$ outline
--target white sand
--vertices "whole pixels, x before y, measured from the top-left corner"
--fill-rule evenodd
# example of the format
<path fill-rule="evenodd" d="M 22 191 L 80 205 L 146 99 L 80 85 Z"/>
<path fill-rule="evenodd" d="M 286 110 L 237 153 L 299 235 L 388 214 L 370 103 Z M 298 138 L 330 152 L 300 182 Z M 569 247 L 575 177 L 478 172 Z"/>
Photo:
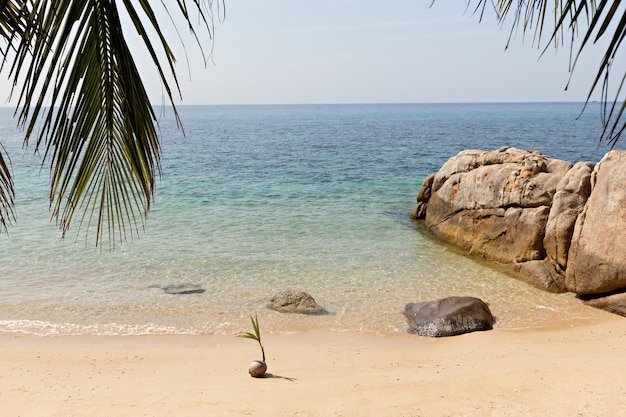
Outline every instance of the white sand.
<path fill-rule="evenodd" d="M 567 325 L 563 328 L 537 331 L 492 330 L 449 338 L 433 339 L 409 335 L 383 336 L 348 333 L 306 333 L 287 335 L 264 335 L 271 378 L 253 379 L 247 373 L 248 363 L 261 356 L 254 341 L 228 336 L 41 337 L 0 333 L 0 416 L 92 416 L 316 416 L 622 416 L 626 409 L 626 319 L 608 314 L 592 325 Z"/>

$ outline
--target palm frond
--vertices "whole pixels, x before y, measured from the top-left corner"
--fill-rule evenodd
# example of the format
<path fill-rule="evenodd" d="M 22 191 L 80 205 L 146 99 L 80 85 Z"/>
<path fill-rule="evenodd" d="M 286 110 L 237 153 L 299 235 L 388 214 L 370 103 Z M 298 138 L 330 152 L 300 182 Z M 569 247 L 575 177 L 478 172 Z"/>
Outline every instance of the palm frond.
<path fill-rule="evenodd" d="M 6 41 L 6 49 L 0 49 L 0 53 L 3 57 L 3 63 L 6 58 L 7 53 L 14 39 L 23 36 L 26 31 L 26 27 L 29 22 L 23 17 L 28 15 L 28 5 L 22 1 L 0 0 L 0 37 Z"/>
<path fill-rule="evenodd" d="M 5 42 L 4 46 L 0 48 L 0 54 L 2 57 L 0 64 L 0 69 L 3 68 L 6 62 L 14 40 L 24 35 L 28 22 L 23 16 L 27 14 L 27 5 L 20 2 L 5 0 L 0 0 L 0 36 Z M 4 147 L 0 142 L 0 231 L 6 232 L 9 226 L 14 223 L 16 219 L 15 206 L 15 194 L 11 168 L 11 160 Z"/>
<path fill-rule="evenodd" d="M 264 348 L 261 341 L 261 335 L 258 318 L 258 315 L 255 315 L 255 317 L 250 316 L 251 321 L 253 328 L 254 333 L 250 332 L 239 333 L 238 337 L 251 339 L 257 341 L 260 347 L 262 354 L 262 361 L 265 362 L 265 357 Z"/>
<path fill-rule="evenodd" d="M 255 317 L 250 316 L 251 322 L 253 327 L 254 333 L 249 332 L 245 332 L 238 335 L 238 337 L 247 338 L 257 341 L 261 344 L 261 337 L 259 325 L 258 320 L 258 315 L 255 315 Z"/>
<path fill-rule="evenodd" d="M 14 223 L 16 218 L 15 211 L 15 197 L 14 186 L 11 171 L 10 161 L 6 155 L 6 150 L 0 143 L 0 230 L 7 232 L 8 226 Z"/>
<path fill-rule="evenodd" d="M 250 332 L 245 332 L 240 334 L 239 333 L 238 337 L 251 339 L 257 341 L 258 341 L 258 339 L 256 335 Z"/>
<path fill-rule="evenodd" d="M 153 198 L 156 177 L 160 175 L 160 145 L 157 119 L 125 36 L 118 8 L 118 2 L 123 6 L 158 72 L 178 123 L 182 127 L 175 105 L 169 77 L 174 80 L 175 88 L 180 93 L 175 66 L 176 60 L 148 0 L 60 0 L 56 1 L 32 0 L 26 21 L 31 25 L 16 47 L 16 57 L 11 70 L 15 89 L 19 90 L 19 123 L 26 131 L 25 144 L 37 130 L 35 151 L 43 150 L 44 162 L 50 164 L 51 178 L 50 201 L 51 213 L 65 236 L 76 218 L 80 218 L 78 232 L 84 228 L 86 238 L 95 226 L 96 246 L 107 240 L 110 245 L 136 235 L 142 229 Z M 193 0 L 193 4 L 201 17 L 202 26 L 211 34 L 213 30 L 205 10 L 212 10 L 212 1 Z M 187 24 L 193 28 L 185 0 L 177 0 L 178 10 Z"/>
<path fill-rule="evenodd" d="M 567 41 L 570 47 L 570 72 L 574 72 L 581 56 L 590 44 L 595 44 L 602 40 L 607 40 L 607 46 L 589 90 L 586 100 L 587 104 L 592 98 L 594 93 L 600 90 L 603 132 L 600 141 L 606 141 L 613 147 L 626 129 L 626 108 L 624 104 L 626 92 L 623 88 L 626 75 L 626 68 L 615 86 L 611 83 L 613 72 L 613 66 L 626 36 L 626 5 L 619 0 L 570 0 L 550 2 L 546 0 L 498 0 L 492 3 L 501 23 L 512 19 L 510 41 L 513 34 L 519 30 L 524 34 L 532 30 L 534 39 L 539 47 L 547 32 L 549 41 L 544 47 L 543 52 L 547 50 L 551 44 L 558 47 Z M 477 10 L 487 4 L 489 0 L 477 0 Z M 567 90 L 572 76 L 566 86 Z M 580 42 L 576 43 L 581 34 Z"/>

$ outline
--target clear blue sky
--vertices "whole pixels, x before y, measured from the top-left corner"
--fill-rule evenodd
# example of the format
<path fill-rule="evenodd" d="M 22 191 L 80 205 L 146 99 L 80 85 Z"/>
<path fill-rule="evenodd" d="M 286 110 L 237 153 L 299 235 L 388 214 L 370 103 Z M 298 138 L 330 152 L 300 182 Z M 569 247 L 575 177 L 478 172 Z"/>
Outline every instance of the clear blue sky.
<path fill-rule="evenodd" d="M 529 35 L 525 40 L 518 33 L 507 52 L 505 48 L 509 35 L 510 23 L 500 28 L 491 9 L 482 22 L 466 8 L 466 0 L 437 0 L 431 8 L 429 0 L 395 0 L 385 1 L 363 0 L 226 0 L 226 18 L 222 23 L 216 21 L 213 60 L 205 69 L 198 52 L 184 25 L 180 27 L 189 57 L 190 79 L 184 54 L 175 35 L 171 36 L 177 54 L 183 101 L 176 104 L 252 104 L 307 103 L 552 101 L 585 101 L 602 49 L 588 50 L 587 57 L 576 70 L 568 92 L 564 91 L 568 78 L 569 47 L 565 45 L 556 52 L 551 48 L 540 58 L 541 53 Z M 146 70 L 147 86 L 154 104 L 162 104 L 162 89 L 145 56 L 137 52 L 140 69 Z"/>
<path fill-rule="evenodd" d="M 216 24 L 213 62 L 205 69 L 199 60 L 191 59 L 191 81 L 187 75 L 184 62 L 180 62 L 183 104 L 345 103 L 390 102 L 584 101 L 602 50 L 590 50 L 587 57 L 576 70 L 569 90 L 564 92 L 568 79 L 569 46 L 565 45 L 556 52 L 552 47 L 542 56 L 530 35 L 523 39 L 519 33 L 505 52 L 511 24 L 500 28 L 492 11 L 481 21 L 466 9 L 465 0 L 437 0 L 431 8 L 429 0 L 395 0 L 386 2 L 369 0 L 226 0 L 226 20 Z M 155 102 L 161 102 L 161 90 L 156 87 Z M 192 45 L 188 45 L 189 56 L 198 56 Z"/>

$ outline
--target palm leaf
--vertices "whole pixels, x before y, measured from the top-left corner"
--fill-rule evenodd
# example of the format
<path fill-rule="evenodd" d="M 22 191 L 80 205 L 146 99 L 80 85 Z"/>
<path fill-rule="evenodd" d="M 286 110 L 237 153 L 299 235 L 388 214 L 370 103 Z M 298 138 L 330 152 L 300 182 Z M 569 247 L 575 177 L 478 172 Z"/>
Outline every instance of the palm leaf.
<path fill-rule="evenodd" d="M 52 217 L 56 220 L 65 236 L 76 218 L 80 219 L 77 232 L 84 229 L 86 238 L 95 226 L 96 245 L 106 240 L 110 245 L 136 235 L 142 229 L 153 198 L 156 177 L 160 175 L 160 144 L 157 120 L 125 36 L 117 3 L 124 8 L 159 74 L 179 126 L 182 126 L 174 101 L 168 77 L 173 77 L 176 91 L 180 94 L 175 68 L 175 57 L 147 0 L 60 0 L 54 1 L 32 0 L 26 21 L 31 22 L 16 46 L 16 56 L 11 72 L 20 102 L 19 123 L 26 131 L 25 144 L 37 130 L 35 151 L 42 151 L 51 173 L 50 205 Z M 192 6 L 199 13 L 201 25 L 211 35 L 213 28 L 206 10 L 212 10 L 214 2 L 194 0 Z M 178 0 L 176 9 L 189 26 L 193 28 L 186 1 Z"/>
<path fill-rule="evenodd" d="M 239 333 L 238 337 L 251 339 L 257 341 L 258 341 L 257 335 L 250 332 L 245 332 L 240 334 Z"/>
<path fill-rule="evenodd" d="M 3 62 L 5 61 L 13 40 L 24 35 L 29 20 L 22 18 L 29 13 L 27 13 L 28 9 L 28 5 L 20 1 L 0 0 L 0 37 L 6 40 L 6 49 L 0 49 L 0 53 L 3 57 Z"/>
<path fill-rule="evenodd" d="M 626 36 L 626 6 L 619 0 L 572 0 L 548 2 L 547 0 L 498 0 L 492 3 L 501 23 L 512 18 L 512 26 L 509 42 L 516 31 L 521 28 L 523 33 L 534 29 L 534 37 L 539 46 L 545 30 L 549 33 L 549 41 L 545 47 L 544 53 L 552 43 L 556 48 L 567 39 L 569 43 L 571 59 L 570 72 L 574 71 L 581 55 L 593 43 L 598 43 L 602 38 L 609 41 L 587 95 L 586 104 L 590 101 L 595 91 L 600 90 L 603 132 L 599 141 L 608 141 L 611 146 L 615 145 L 626 129 L 625 98 L 623 89 L 626 76 L 626 68 L 616 87 L 611 83 L 613 66 Z M 488 0 L 477 0 L 476 11 L 486 5 Z M 574 49 L 579 35 L 579 29 L 583 34 L 574 54 Z M 611 91 L 614 91 L 612 99 L 608 96 Z M 547 18 L 549 13 L 553 14 L 552 19 Z"/>
<path fill-rule="evenodd" d="M 265 362 L 265 357 L 264 348 L 261 341 L 261 336 L 259 324 L 258 319 L 258 315 L 255 315 L 255 317 L 250 316 L 251 321 L 253 328 L 254 333 L 250 332 L 245 332 L 238 335 L 238 337 L 251 339 L 257 341 L 259 345 L 262 352 L 262 361 Z"/>
<path fill-rule="evenodd" d="M 0 143 L 0 229 L 6 232 L 9 225 L 15 222 L 15 215 L 14 200 L 15 196 L 14 187 L 10 166 L 10 159 L 8 162 L 5 157 L 6 151 Z"/>
<path fill-rule="evenodd" d="M 26 5 L 17 2 L 5 0 L 0 0 L 0 37 L 6 41 L 4 48 L 0 48 L 0 54 L 3 60 L 0 64 L 0 68 L 3 68 L 9 56 L 12 51 L 11 46 L 14 40 L 23 36 L 27 29 L 28 20 L 22 17 L 28 14 Z M 8 226 L 14 223 L 16 219 L 15 206 L 15 197 L 14 184 L 12 176 L 10 158 L 1 142 L 0 144 L 0 231 L 7 231 Z"/>
<path fill-rule="evenodd" d="M 251 322 L 253 327 L 254 333 L 248 332 L 242 333 L 238 335 L 238 337 L 247 338 L 254 340 L 260 343 L 261 343 L 261 337 L 259 325 L 258 320 L 258 315 L 255 315 L 255 317 L 250 316 Z"/>

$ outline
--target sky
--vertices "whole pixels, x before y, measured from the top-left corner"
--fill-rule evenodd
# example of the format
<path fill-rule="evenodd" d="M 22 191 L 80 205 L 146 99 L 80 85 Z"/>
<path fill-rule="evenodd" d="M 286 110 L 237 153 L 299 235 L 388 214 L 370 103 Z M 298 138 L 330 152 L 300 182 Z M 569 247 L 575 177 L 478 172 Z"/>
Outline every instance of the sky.
<path fill-rule="evenodd" d="M 181 74 L 182 104 L 240 104 L 466 102 L 553 101 L 585 101 L 602 52 L 599 47 L 590 51 L 574 72 L 569 89 L 564 91 L 569 79 L 569 46 L 565 45 L 556 50 L 551 47 L 542 55 L 545 40 L 538 49 L 531 36 L 516 34 L 507 50 L 511 24 L 500 27 L 492 11 L 481 20 L 466 8 L 466 0 L 437 0 L 430 8 L 431 0 L 393 0 L 384 2 L 371 0 L 226 0 L 226 15 L 222 22 L 216 22 L 212 60 L 205 69 L 194 45 L 187 41 L 191 77 L 187 73 L 184 60 L 178 64 Z M 159 104 L 162 100 L 162 91 L 155 80 L 150 85 L 151 98 Z"/>
<path fill-rule="evenodd" d="M 569 89 L 564 91 L 569 79 L 569 48 L 566 44 L 556 51 L 551 47 L 542 55 L 545 39 L 538 48 L 531 36 L 514 35 L 510 47 L 505 50 L 510 33 L 510 22 L 500 27 L 492 10 L 481 21 L 466 8 L 466 0 L 436 0 L 431 8 L 431 0 L 225 0 L 225 19 L 216 19 L 213 43 L 203 34 L 205 51 L 213 48 L 211 60 L 205 68 L 198 48 L 183 24 L 179 24 L 184 51 L 165 15 L 160 16 L 178 59 L 176 68 L 179 74 L 182 97 L 176 104 L 196 105 L 203 104 L 413 103 L 464 102 L 585 101 L 602 52 L 598 47 L 588 51 L 574 73 Z M 153 104 L 164 104 L 163 88 L 146 55 L 137 48 L 139 42 L 128 35 Z"/>

